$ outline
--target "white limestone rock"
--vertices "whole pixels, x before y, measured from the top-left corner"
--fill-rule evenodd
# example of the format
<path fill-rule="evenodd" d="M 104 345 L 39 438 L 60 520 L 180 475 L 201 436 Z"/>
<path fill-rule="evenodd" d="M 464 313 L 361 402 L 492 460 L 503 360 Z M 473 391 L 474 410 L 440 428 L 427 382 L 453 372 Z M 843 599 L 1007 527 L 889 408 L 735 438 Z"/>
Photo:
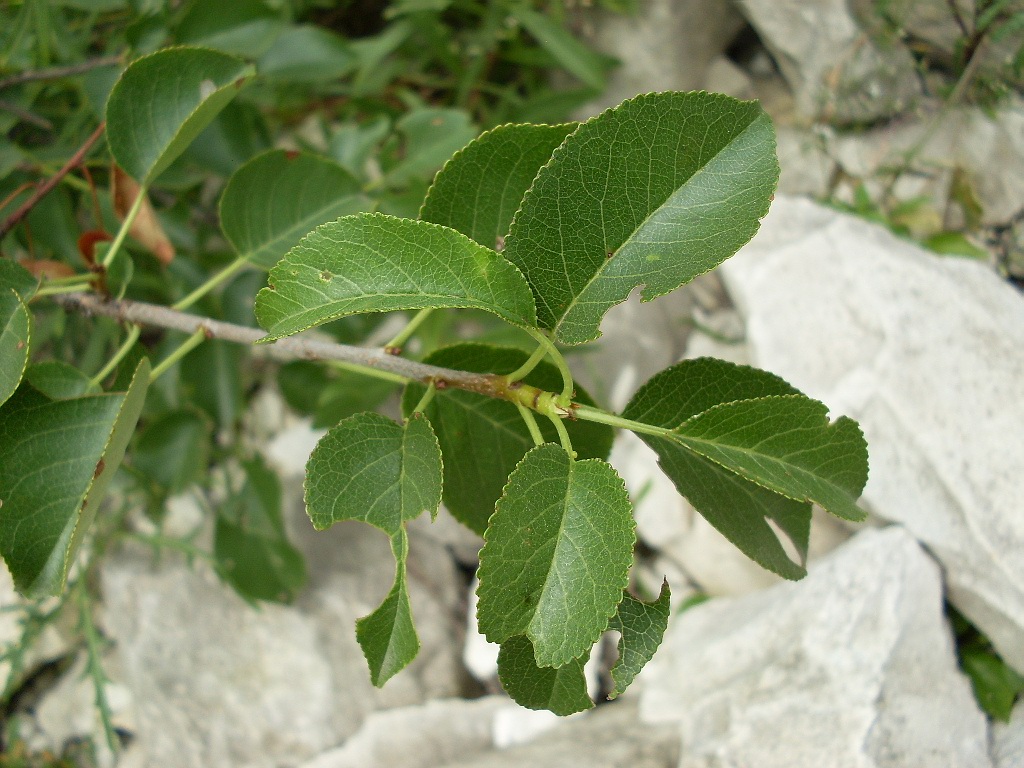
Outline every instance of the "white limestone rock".
<path fill-rule="evenodd" d="M 134 758 L 139 766 L 169 768 L 200 765 L 277 766 L 297 765 L 340 743 L 357 730 L 367 714 L 380 707 L 415 705 L 430 697 L 460 694 L 464 673 L 459 662 L 461 581 L 446 550 L 428 539 L 413 537 L 408 564 L 411 600 L 422 648 L 416 660 L 380 691 L 371 686 L 365 660 L 355 638 L 354 621 L 373 610 L 390 588 L 395 566 L 385 536 L 363 524 L 340 524 L 323 533 L 310 529 L 294 538 L 307 559 L 310 581 L 293 606 L 247 604 L 203 566 L 190 567 L 166 552 L 159 566 L 139 553 L 119 552 L 103 563 L 103 629 L 115 642 L 119 681 L 128 689 L 134 702 Z"/>
<path fill-rule="evenodd" d="M 992 737 L 991 752 L 995 768 L 1024 768 L 1024 700 L 1020 700 L 1016 705 L 1008 723 L 994 723 L 992 729 Z"/>
<path fill-rule="evenodd" d="M 794 93 L 798 110 L 807 119 L 824 119 L 830 122 L 862 122 L 900 114 L 920 96 L 921 88 L 910 52 L 895 42 L 884 47 L 875 45 L 850 11 L 846 0 L 740 0 L 738 5 L 771 53 Z"/>
<path fill-rule="evenodd" d="M 291 608 L 266 604 L 256 611 L 211 574 L 187 567 L 165 553 L 163 566 L 153 568 L 145 556 L 124 553 L 108 558 L 102 569 L 104 599 L 103 628 L 115 643 L 123 684 L 131 691 L 134 706 L 136 764 L 154 768 L 191 768 L 198 765 L 235 765 L 256 768 L 294 765 L 332 745 L 354 730 L 373 703 L 370 684 L 364 681 L 357 649 L 346 667 L 332 669 L 325 660 L 314 621 Z"/>
<path fill-rule="evenodd" d="M 854 132 L 824 137 L 827 151 L 850 176 L 866 179 L 884 175 L 884 168 L 899 167 L 910 150 L 915 148 L 908 172 L 904 174 L 905 189 L 893 190 L 901 200 L 923 195 L 935 201 L 936 211 L 943 209 L 954 170 L 962 171 L 981 208 L 981 222 L 987 225 L 1007 225 L 1024 209 L 1024 174 L 1019 173 L 1024 164 L 1024 100 L 1018 96 L 1007 100 L 996 109 L 989 111 L 976 107 L 952 109 L 943 114 L 887 126 L 860 133 Z M 779 152 L 785 179 L 787 158 Z M 783 188 L 788 192 L 805 191 Z"/>
<path fill-rule="evenodd" d="M 676 721 L 681 725 L 683 749 L 680 768 L 720 768 L 749 765 L 785 768 L 932 768 L 937 765 L 988 768 L 987 723 L 974 701 L 969 684 L 957 668 L 948 627 L 942 614 L 941 586 L 938 568 L 903 529 L 894 527 L 880 531 L 866 530 L 814 566 L 807 579 L 743 597 L 711 600 L 674 618 L 661 649 L 642 674 L 641 717 L 650 722 Z"/>
<path fill-rule="evenodd" d="M 619 60 L 620 64 L 610 75 L 608 85 L 598 100 L 580 110 L 578 118 L 586 118 L 639 93 L 668 90 L 695 90 L 705 87 L 707 70 L 713 59 L 724 51 L 743 26 L 743 19 L 729 0 L 645 0 L 633 14 L 605 13 L 597 15 L 591 36 L 591 45 Z"/>
<path fill-rule="evenodd" d="M 512 706 L 505 696 L 490 696 L 475 700 L 449 699 L 434 700 L 422 705 L 375 712 L 368 717 L 359 731 L 342 746 L 326 752 L 305 764 L 301 768 L 431 768 L 493 748 L 494 719 L 499 712 Z"/>
<path fill-rule="evenodd" d="M 572 717 L 559 720 L 556 725 L 529 743 L 509 749 L 487 751 L 474 756 L 442 764 L 437 768 L 521 768 L 525 766 L 542 766 L 546 768 L 623 768 L 672 768 L 678 760 L 679 742 L 674 727 L 644 725 L 638 722 L 635 703 L 619 701 Z"/>
<path fill-rule="evenodd" d="M 943 565 L 950 601 L 993 640 L 1004 660 L 1024 672 L 1024 518 L 1018 513 L 1024 473 L 1024 399 L 1020 396 L 1024 373 L 1024 300 L 1019 293 L 982 265 L 965 260 L 938 257 L 867 222 L 805 201 L 778 196 L 756 239 L 722 267 L 727 283 L 747 322 L 747 336 L 756 364 L 779 374 L 797 387 L 859 421 L 868 441 L 871 469 L 864 499 L 867 507 L 883 519 L 902 523 Z"/>

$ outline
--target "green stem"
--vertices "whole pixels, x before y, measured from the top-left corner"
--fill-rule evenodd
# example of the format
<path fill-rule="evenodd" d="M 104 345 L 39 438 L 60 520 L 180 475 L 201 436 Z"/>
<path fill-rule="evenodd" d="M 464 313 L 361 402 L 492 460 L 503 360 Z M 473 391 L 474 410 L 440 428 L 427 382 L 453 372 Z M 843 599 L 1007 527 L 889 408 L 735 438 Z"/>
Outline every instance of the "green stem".
<path fill-rule="evenodd" d="M 571 441 L 566 428 L 562 419 L 552 414 L 548 414 L 548 418 L 554 425 L 559 436 L 562 447 L 574 460 L 577 455 L 572 446 Z"/>
<path fill-rule="evenodd" d="M 527 328 L 527 332 L 544 347 L 561 374 L 563 383 L 563 389 L 558 403 L 566 408 L 571 402 L 574 389 L 573 378 L 563 357 L 549 337 L 542 330 Z"/>
<path fill-rule="evenodd" d="M 673 430 L 627 419 L 591 406 L 580 404 L 573 404 L 572 415 L 578 419 L 599 423 L 618 428 L 627 429 L 637 433 L 648 434 L 660 437 L 670 438 L 675 434 Z"/>
<path fill-rule="evenodd" d="M 432 381 L 428 386 L 425 392 L 413 410 L 414 413 L 422 413 L 433 398 L 436 392 L 436 387 L 434 382 Z"/>
<path fill-rule="evenodd" d="M 530 357 L 518 369 L 507 375 L 507 382 L 512 383 L 521 380 L 527 376 L 540 362 L 549 353 L 547 348 L 540 343 Z"/>
<path fill-rule="evenodd" d="M 109 268 L 120 249 L 131 227 L 141 208 L 147 193 L 147 189 L 145 185 L 141 185 L 139 189 L 138 193 L 121 226 L 110 247 L 103 258 L 102 265 L 105 268 Z"/>
<path fill-rule="evenodd" d="M 90 278 L 86 275 L 84 279 L 77 282 L 70 282 L 63 284 L 52 284 L 48 281 L 39 287 L 34 294 L 32 298 L 65 294 L 68 293 L 76 293 L 88 289 L 90 285 Z"/>
<path fill-rule="evenodd" d="M 167 548 L 176 550 L 191 557 L 197 557 L 217 567 L 217 561 L 214 555 L 199 548 L 185 540 L 154 534 L 143 534 L 132 532 L 122 532 L 118 538 L 135 541 L 152 547 L 156 549 Z"/>
<path fill-rule="evenodd" d="M 90 381 L 90 387 L 100 387 L 103 380 L 107 378 L 124 358 L 138 339 L 141 333 L 141 328 L 137 325 L 133 324 L 129 326 L 129 330 L 126 338 L 110 360 Z"/>
<path fill-rule="evenodd" d="M 396 373 L 354 363 L 335 360 L 331 360 L 326 363 L 335 369 L 367 376 L 394 383 L 404 385 L 413 379 Z"/>
<path fill-rule="evenodd" d="M 207 339 L 207 334 L 205 328 L 199 328 L 176 349 L 151 370 L 150 379 L 151 383 L 156 380 L 164 373 L 200 344 Z"/>
<path fill-rule="evenodd" d="M 388 350 L 396 350 L 400 352 L 403 345 L 413 334 L 417 329 L 430 315 L 433 311 L 433 308 L 426 308 L 418 311 L 399 333 L 394 336 L 391 340 L 384 345 L 384 348 Z"/>
<path fill-rule="evenodd" d="M 206 281 L 186 296 L 170 307 L 175 310 L 183 310 L 191 306 L 210 291 L 218 286 L 237 273 L 248 264 L 248 259 L 244 257 L 239 257 Z"/>
<path fill-rule="evenodd" d="M 106 741 L 111 751 L 116 755 L 119 749 L 119 741 L 113 726 L 111 712 L 105 689 L 107 680 L 103 671 L 101 662 L 102 648 L 102 640 L 93 622 L 92 609 L 84 580 L 78 583 L 80 622 L 81 630 L 86 644 L 88 673 L 92 680 L 95 692 L 95 705 L 100 717 Z"/>
<path fill-rule="evenodd" d="M 520 404 L 516 403 L 517 408 L 526 425 L 531 436 L 534 441 L 535 445 L 542 445 L 545 441 L 532 411 Z"/>

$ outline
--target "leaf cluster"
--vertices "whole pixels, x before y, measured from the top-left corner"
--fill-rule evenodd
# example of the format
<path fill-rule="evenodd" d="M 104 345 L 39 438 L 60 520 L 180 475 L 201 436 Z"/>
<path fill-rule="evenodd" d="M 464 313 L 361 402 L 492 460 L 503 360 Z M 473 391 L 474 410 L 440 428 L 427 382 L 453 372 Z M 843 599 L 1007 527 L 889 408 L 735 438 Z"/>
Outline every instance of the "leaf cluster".
<path fill-rule="evenodd" d="M 668 93 L 640 95 L 582 124 L 504 124 L 468 142 L 436 173 L 415 218 L 375 210 L 373 191 L 341 163 L 310 151 L 258 152 L 232 172 L 219 199 L 219 225 L 234 260 L 173 305 L 171 315 L 194 305 L 230 320 L 236 332 L 256 320 L 263 329 L 262 348 L 318 326 L 350 334 L 363 316 L 415 310 L 414 319 L 373 360 L 348 348 L 346 366 L 403 387 L 401 420 L 370 411 L 382 393 L 339 392 L 337 372 L 297 365 L 281 370 L 286 397 L 331 426 L 306 465 L 305 502 L 314 528 L 357 519 L 388 535 L 395 561 L 394 585 L 380 606 L 356 625 L 374 684 L 381 685 L 413 660 L 418 650 L 406 570 L 410 521 L 442 504 L 486 541 L 480 554 L 478 621 L 484 636 L 501 646 L 498 672 L 507 691 L 522 705 L 567 714 L 592 706 L 582 668 L 608 630 L 620 632 L 613 696 L 621 693 L 654 654 L 669 619 L 670 588 L 648 603 L 629 592 L 636 539 L 631 500 L 617 471 L 606 461 L 615 429 L 631 429 L 649 443 L 681 495 L 751 559 L 789 579 L 804 576 L 812 503 L 848 521 L 864 518 L 855 503 L 867 479 L 866 445 L 858 427 L 767 372 L 710 359 L 684 361 L 652 376 L 619 415 L 602 409 L 574 381 L 563 351 L 597 340 L 604 315 L 636 290 L 650 302 L 719 265 L 754 235 L 770 203 L 778 175 L 772 124 L 758 105 L 708 93 Z M 165 336 L 151 353 L 133 326 L 112 360 L 91 377 L 68 365 L 27 366 L 36 337 L 30 303 L 65 291 L 123 286 L 130 298 L 146 297 L 124 245 L 130 231 L 137 242 L 149 195 L 267 65 L 208 48 L 176 46 L 139 58 L 119 77 L 105 105 L 108 145 L 113 160 L 139 185 L 116 235 L 93 254 L 94 277 L 39 280 L 12 262 L 0 261 L 0 355 L 3 363 L 0 462 L 0 551 L 24 594 L 58 594 L 121 459 L 153 507 L 201 481 L 211 460 L 228 466 L 228 499 L 216 512 L 215 561 L 224 577 L 250 599 L 289 599 L 304 583 L 301 558 L 284 536 L 279 487 L 260 460 L 210 439 L 216 430 L 230 435 L 242 411 L 241 380 L 222 391 L 203 388 L 210 371 L 236 370 L 245 358 L 217 338 L 211 322 L 191 335 Z M 430 349 L 424 360 L 412 360 L 401 347 L 438 310 L 472 311 L 517 340 L 514 346 L 462 341 Z M 262 282 L 252 314 L 245 311 L 245 272 Z M 409 152 L 387 174 L 422 174 Z M 541 25 L 532 10 L 517 6 L 522 27 Z M 217 296 L 205 296 L 236 275 Z"/>

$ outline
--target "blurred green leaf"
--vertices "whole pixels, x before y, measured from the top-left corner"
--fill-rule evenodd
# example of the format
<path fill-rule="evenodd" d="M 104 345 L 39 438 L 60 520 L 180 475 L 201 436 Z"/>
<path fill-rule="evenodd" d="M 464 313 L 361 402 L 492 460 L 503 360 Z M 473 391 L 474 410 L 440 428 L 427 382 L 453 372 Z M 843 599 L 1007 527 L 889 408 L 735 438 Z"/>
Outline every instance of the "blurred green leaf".
<path fill-rule="evenodd" d="M 978 647 L 961 649 L 960 656 L 963 669 L 970 679 L 977 700 L 988 715 L 999 721 L 1008 722 L 1015 702 L 1024 691 L 1024 677 L 1011 668 L 990 650 Z"/>
<path fill-rule="evenodd" d="M 108 145 L 117 163 L 139 182 L 147 186 L 180 155 L 191 142 L 230 101 L 254 74 L 253 68 L 238 58 L 207 49 L 182 47 L 162 50 L 139 59 L 126 69 L 110 94 L 106 109 Z"/>
<path fill-rule="evenodd" d="M 306 582 L 305 563 L 301 553 L 288 541 L 281 511 L 282 490 L 277 476 L 261 459 L 254 459 L 241 463 L 245 478 L 241 490 L 230 496 L 218 511 L 214 542 L 214 554 L 221 572 L 227 580 L 244 598 L 289 603 Z"/>
<path fill-rule="evenodd" d="M 25 384 L 0 410 L 0 477 L 0 549 L 19 591 L 27 596 L 59 595 L 64 588 L 77 549 L 92 524 L 107 488 L 121 462 L 145 401 L 150 369 L 147 361 L 141 362 L 127 392 L 103 394 L 53 401 Z"/>
<path fill-rule="evenodd" d="M 603 91 L 605 84 L 605 72 L 609 67 L 607 60 L 572 36 L 564 27 L 525 5 L 514 5 L 510 10 L 511 16 L 521 24 L 560 65 L 596 91 Z"/>
<path fill-rule="evenodd" d="M 269 48 L 258 60 L 259 73 L 271 82 L 286 83 L 315 84 L 338 79 L 352 71 L 356 67 L 357 60 L 348 42 L 342 37 L 326 29 L 310 25 L 292 26 L 280 33 Z"/>
<path fill-rule="evenodd" d="M 265 268 L 272 267 L 305 236 L 320 224 L 368 209 L 371 202 L 362 194 L 359 182 L 340 166 L 324 158 L 312 154 L 272 150 L 254 158 L 239 169 L 228 182 L 220 202 L 221 227 L 238 254 Z"/>
<path fill-rule="evenodd" d="M 385 184 L 399 185 L 416 178 L 429 179 L 455 152 L 463 147 L 477 135 L 478 131 L 471 121 L 470 115 L 462 110 L 433 108 L 422 108 L 409 113 L 396 122 L 396 130 L 404 136 L 404 150 L 402 159 L 389 169 L 385 176 Z"/>
<path fill-rule="evenodd" d="M 209 462 L 211 426 L 207 418 L 198 411 L 190 410 L 178 410 L 165 413 L 143 426 L 135 443 L 131 462 L 133 467 L 148 478 L 161 494 L 174 494 L 182 491 L 205 476 Z"/>
<path fill-rule="evenodd" d="M 176 27 L 177 41 L 182 44 L 203 46 L 250 58 L 258 57 L 267 50 L 284 28 L 285 23 L 279 11 L 272 10 L 263 0 L 231 0 L 227 2 L 212 2 L 208 0 L 194 0 Z"/>
<path fill-rule="evenodd" d="M 66 363 L 56 360 L 45 360 L 29 366 L 25 373 L 25 379 L 31 386 L 51 399 L 58 400 L 77 397 L 88 394 L 93 394 L 99 389 L 93 386 L 88 376 L 78 369 Z"/>

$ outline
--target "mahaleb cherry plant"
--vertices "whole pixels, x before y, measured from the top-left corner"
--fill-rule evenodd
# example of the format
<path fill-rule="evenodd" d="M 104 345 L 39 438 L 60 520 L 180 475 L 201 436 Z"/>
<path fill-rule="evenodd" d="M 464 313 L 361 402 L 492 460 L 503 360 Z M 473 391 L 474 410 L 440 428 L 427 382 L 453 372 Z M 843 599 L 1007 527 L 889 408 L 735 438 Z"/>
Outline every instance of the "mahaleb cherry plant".
<path fill-rule="evenodd" d="M 616 429 L 631 429 L 657 453 L 662 470 L 696 509 L 753 561 L 790 580 L 804 576 L 813 503 L 846 520 L 864 519 L 856 503 L 867 478 L 866 444 L 855 421 L 828 418 L 827 408 L 768 372 L 713 359 L 685 360 L 652 376 L 619 415 L 602 409 L 576 384 L 560 348 L 596 341 L 604 314 L 640 286 L 644 302 L 665 295 L 725 261 L 753 236 L 769 206 L 778 176 L 772 124 L 759 105 L 705 92 L 643 94 L 578 125 L 501 125 L 468 144 L 438 172 L 416 221 L 367 211 L 370 204 L 344 169 L 314 154 L 271 151 L 255 157 L 232 176 L 220 200 L 221 228 L 238 255 L 233 271 L 249 265 L 271 269 L 254 311 L 265 333 L 186 313 L 196 294 L 169 308 L 119 299 L 132 274 L 124 242 L 151 185 L 255 73 L 249 65 L 224 53 L 176 47 L 137 60 L 126 69 L 106 104 L 106 137 L 114 162 L 140 186 L 120 231 L 97 261 L 104 278 L 41 285 L 11 260 L 0 261 L 0 434 L 0 550 L 23 594 L 60 594 L 77 550 L 129 445 L 152 379 L 209 337 L 256 344 L 279 357 L 342 361 L 347 368 L 405 383 L 400 424 L 373 411 L 349 416 L 330 428 L 309 458 L 304 489 L 308 515 L 318 530 L 343 520 L 362 520 L 388 535 L 396 564 L 394 584 L 381 605 L 355 626 L 374 684 L 382 685 L 417 656 L 418 646 L 406 580 L 409 521 L 441 505 L 486 541 L 480 554 L 478 620 L 486 639 L 500 644 L 499 677 L 518 703 L 564 715 L 592 707 L 582 670 L 593 647 L 608 629 L 621 633 L 611 696 L 620 694 L 655 653 L 668 623 L 668 584 L 652 603 L 628 591 L 635 539 L 631 502 L 621 478 L 606 460 Z M 117 316 L 128 328 L 121 354 L 98 379 L 22 377 L 29 359 L 32 319 L 28 303 L 46 297 L 69 309 Z M 402 347 L 431 311 L 459 308 L 482 310 L 519 329 L 534 344 L 531 349 L 464 342 L 441 348 L 420 362 L 402 356 Z M 380 350 L 288 337 L 348 315 L 415 310 L 405 329 Z M 181 349 L 153 367 L 144 355 L 122 392 L 98 389 L 139 337 L 141 323 L 190 332 Z"/>

